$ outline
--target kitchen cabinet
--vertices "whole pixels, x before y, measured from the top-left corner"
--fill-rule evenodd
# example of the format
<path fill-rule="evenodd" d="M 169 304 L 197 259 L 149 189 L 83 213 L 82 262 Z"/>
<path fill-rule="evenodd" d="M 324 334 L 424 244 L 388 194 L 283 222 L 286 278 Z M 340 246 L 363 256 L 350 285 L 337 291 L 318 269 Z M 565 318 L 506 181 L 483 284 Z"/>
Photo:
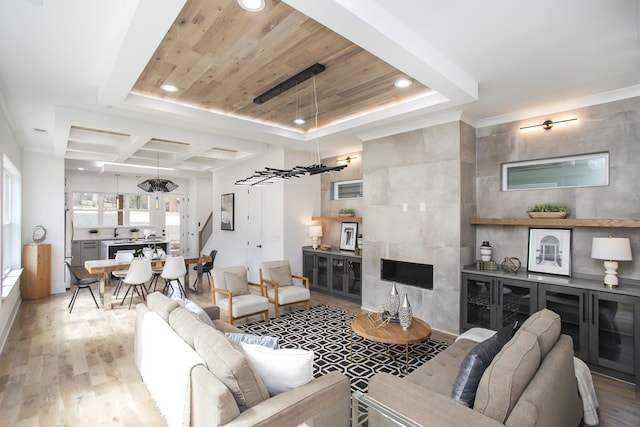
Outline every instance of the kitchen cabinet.
<path fill-rule="evenodd" d="M 574 354 L 588 364 L 592 371 L 604 374 L 640 385 L 640 286 L 622 283 L 618 288 L 610 289 L 603 286 L 601 278 L 594 279 L 577 277 L 565 277 L 539 274 L 522 271 L 515 276 L 501 271 L 477 271 L 474 266 L 467 266 L 462 270 L 461 299 L 461 330 L 476 327 L 499 329 L 501 325 L 507 324 L 510 317 L 524 320 L 529 314 L 547 307 L 561 316 L 561 332 L 572 337 L 574 345 Z"/>
<path fill-rule="evenodd" d="M 309 278 L 311 290 L 330 294 L 330 295 L 358 302 L 361 302 L 362 292 L 361 257 L 337 251 L 323 251 L 305 247 L 303 250 L 303 271 L 305 276 Z"/>
<path fill-rule="evenodd" d="M 83 267 L 86 260 L 93 260 L 100 259 L 100 240 L 89 240 L 87 241 L 76 241 L 72 242 L 72 250 L 71 254 L 72 256 L 71 265 L 74 267 Z"/>
<path fill-rule="evenodd" d="M 81 243 L 83 242 L 78 241 L 74 241 L 73 240 L 72 245 L 71 256 L 72 254 L 71 265 L 74 267 L 81 267 L 83 264 L 82 258 Z"/>

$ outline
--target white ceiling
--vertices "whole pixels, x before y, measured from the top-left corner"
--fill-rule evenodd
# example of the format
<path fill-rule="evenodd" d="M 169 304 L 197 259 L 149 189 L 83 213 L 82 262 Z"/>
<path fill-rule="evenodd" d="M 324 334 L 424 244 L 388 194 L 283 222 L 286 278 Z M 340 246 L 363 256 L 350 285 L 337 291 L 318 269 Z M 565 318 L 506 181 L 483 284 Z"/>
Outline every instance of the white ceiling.
<path fill-rule="evenodd" d="M 636 0 L 540 0 L 533 2 L 506 0 L 444 2 L 440 0 L 286 0 L 290 5 L 438 92 L 432 96 L 347 120 L 307 134 L 129 94 L 131 88 L 183 5 L 185 0 L 5 0 L 0 2 L 0 91 L 16 136 L 25 148 L 64 157 L 74 145 L 69 142 L 72 126 L 104 130 L 130 135 L 107 153 L 118 162 L 133 161 L 132 156 L 152 138 L 189 143 L 180 155 L 162 156 L 162 166 L 182 167 L 181 173 L 207 174 L 209 170 L 260 152 L 264 144 L 278 144 L 311 151 L 317 138 L 323 157 L 359 150 L 362 141 L 396 131 L 411 129 L 454 112 L 481 126 L 546 114 L 640 94 L 640 1 Z M 99 170 L 90 159 L 102 153 L 84 149 L 76 151 L 66 167 L 84 166 L 92 170 Z M 136 158 L 135 163 L 156 164 L 155 156 L 150 149 L 147 158 Z"/>

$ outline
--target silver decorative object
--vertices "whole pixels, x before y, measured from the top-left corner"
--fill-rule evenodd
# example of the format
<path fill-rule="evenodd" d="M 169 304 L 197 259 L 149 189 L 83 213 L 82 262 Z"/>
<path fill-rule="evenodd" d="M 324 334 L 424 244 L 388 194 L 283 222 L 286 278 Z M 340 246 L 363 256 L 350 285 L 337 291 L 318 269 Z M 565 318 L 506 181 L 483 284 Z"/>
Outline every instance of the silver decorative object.
<path fill-rule="evenodd" d="M 387 297 L 385 308 L 389 315 L 393 317 L 397 314 L 400 304 L 400 298 L 396 286 L 395 282 L 394 282 L 390 291 Z"/>
<path fill-rule="evenodd" d="M 412 322 L 412 309 L 410 304 L 408 298 L 407 294 L 405 294 L 402 304 L 399 309 L 399 321 L 402 329 L 406 331 L 411 326 Z"/>

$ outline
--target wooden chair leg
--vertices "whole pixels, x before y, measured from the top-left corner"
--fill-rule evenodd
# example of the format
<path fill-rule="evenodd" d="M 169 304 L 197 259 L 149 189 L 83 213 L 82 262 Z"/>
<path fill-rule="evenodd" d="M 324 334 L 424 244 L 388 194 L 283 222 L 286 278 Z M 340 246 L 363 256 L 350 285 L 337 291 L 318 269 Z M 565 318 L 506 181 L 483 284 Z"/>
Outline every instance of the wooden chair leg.
<path fill-rule="evenodd" d="M 310 300 L 307 300 L 306 303 L 306 310 L 309 311 L 310 309 Z"/>
<path fill-rule="evenodd" d="M 264 315 L 265 323 L 269 323 L 269 317 L 268 308 L 264 313 Z"/>

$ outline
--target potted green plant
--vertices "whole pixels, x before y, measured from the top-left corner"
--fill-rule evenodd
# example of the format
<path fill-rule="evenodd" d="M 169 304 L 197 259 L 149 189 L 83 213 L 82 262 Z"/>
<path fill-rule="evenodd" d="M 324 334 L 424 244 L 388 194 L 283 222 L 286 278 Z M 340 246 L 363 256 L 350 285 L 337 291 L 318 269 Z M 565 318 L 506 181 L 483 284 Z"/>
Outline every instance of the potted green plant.
<path fill-rule="evenodd" d="M 355 213 L 354 209 L 346 208 L 342 208 L 344 209 L 340 209 L 339 212 L 338 216 L 341 217 L 353 217 Z"/>
<path fill-rule="evenodd" d="M 528 215 L 532 218 L 564 218 L 569 215 L 570 211 L 566 206 L 557 205 L 553 204 L 537 204 L 532 207 L 529 207 L 527 210 Z"/>

